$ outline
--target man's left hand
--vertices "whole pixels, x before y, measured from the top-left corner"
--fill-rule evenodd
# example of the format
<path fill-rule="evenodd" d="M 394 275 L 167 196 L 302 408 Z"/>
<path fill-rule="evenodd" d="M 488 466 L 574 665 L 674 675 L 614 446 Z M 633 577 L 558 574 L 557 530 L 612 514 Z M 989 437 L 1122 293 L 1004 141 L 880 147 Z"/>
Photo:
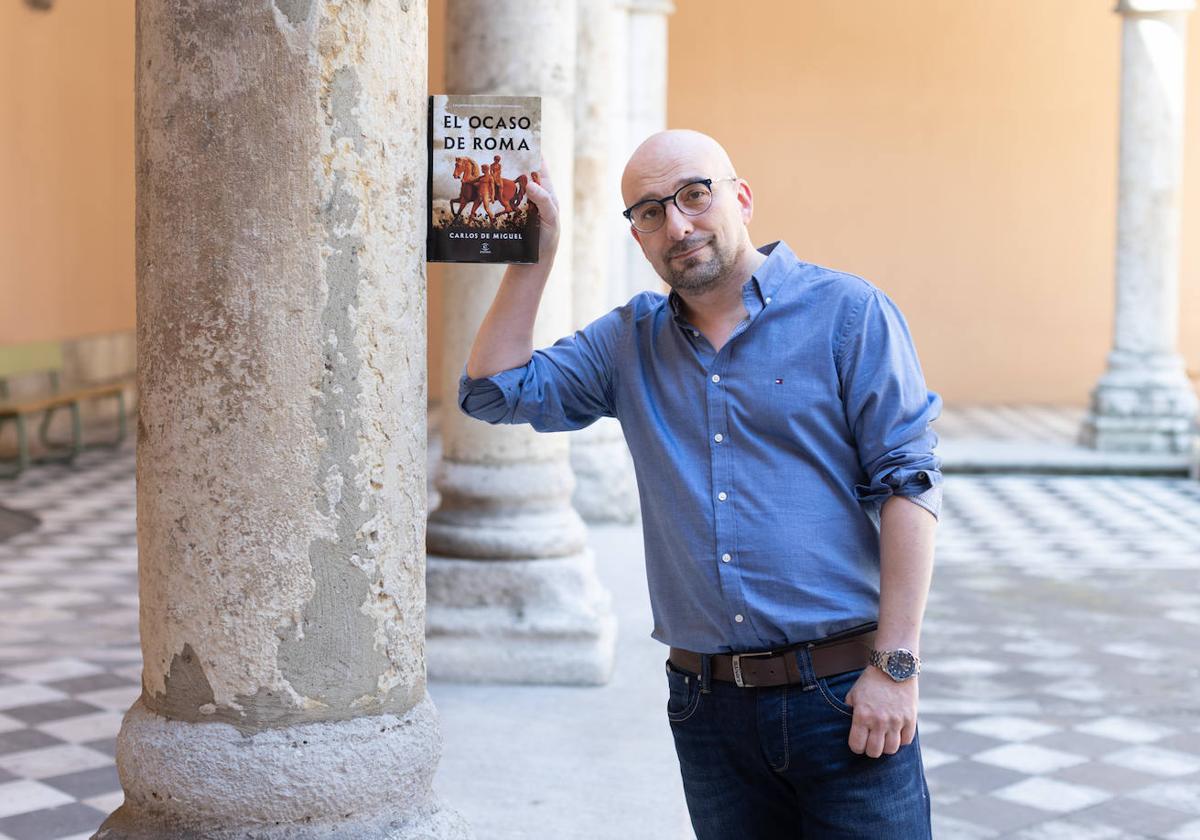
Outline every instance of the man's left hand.
<path fill-rule="evenodd" d="M 853 752 L 877 759 L 883 754 L 895 754 L 901 746 L 911 744 L 915 737 L 917 717 L 918 695 L 917 679 L 910 679 L 897 683 L 875 666 L 868 666 L 847 695 L 846 703 L 853 707 L 853 716 L 848 743 Z"/>

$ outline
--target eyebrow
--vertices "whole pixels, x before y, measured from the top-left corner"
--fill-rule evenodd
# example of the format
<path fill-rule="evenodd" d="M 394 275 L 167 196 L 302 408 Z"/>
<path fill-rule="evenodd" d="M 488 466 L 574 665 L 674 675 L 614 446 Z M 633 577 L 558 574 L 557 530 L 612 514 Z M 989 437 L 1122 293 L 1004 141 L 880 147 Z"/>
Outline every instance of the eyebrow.
<path fill-rule="evenodd" d="M 672 195 L 681 187 L 694 182 L 705 180 L 704 176 L 696 175 L 681 177 L 675 183 L 675 187 L 672 191 Z M 648 200 L 660 198 L 657 195 L 645 194 L 630 206 L 634 206 Z"/>

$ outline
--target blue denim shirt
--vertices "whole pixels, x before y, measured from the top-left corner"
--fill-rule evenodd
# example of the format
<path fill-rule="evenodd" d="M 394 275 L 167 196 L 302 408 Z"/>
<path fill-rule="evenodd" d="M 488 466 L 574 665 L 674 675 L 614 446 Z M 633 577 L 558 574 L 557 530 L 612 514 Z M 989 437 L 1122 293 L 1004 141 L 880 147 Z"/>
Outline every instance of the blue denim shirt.
<path fill-rule="evenodd" d="M 905 319 L 889 296 L 863 278 L 799 261 L 784 242 L 759 249 L 769 256 L 741 290 L 748 315 L 718 352 L 682 315 L 677 295 L 646 291 L 549 347 L 535 351 L 527 364 L 483 378 L 460 377 L 459 406 L 468 415 L 493 424 L 527 423 L 541 432 L 578 430 L 605 416 L 618 418 L 634 462 L 642 512 L 647 573 L 654 621 L 652 636 L 666 644 L 706 653 L 760 650 L 822 637 L 879 618 L 879 509 L 888 497 L 901 494 L 938 516 L 942 479 L 932 423 L 941 413 L 942 397 L 928 390 Z"/>

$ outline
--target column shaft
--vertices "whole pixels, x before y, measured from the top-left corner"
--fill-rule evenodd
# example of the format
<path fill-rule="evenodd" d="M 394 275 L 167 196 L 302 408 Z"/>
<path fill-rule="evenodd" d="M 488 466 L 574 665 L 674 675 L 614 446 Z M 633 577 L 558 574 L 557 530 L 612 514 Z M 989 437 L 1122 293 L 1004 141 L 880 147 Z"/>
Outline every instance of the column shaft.
<path fill-rule="evenodd" d="M 138 531 L 143 693 L 122 721 L 116 758 L 126 800 L 97 833 L 97 838 L 467 837 L 465 823 L 439 807 L 430 787 L 441 747 L 435 713 L 426 693 L 423 657 L 425 472 L 424 157 L 427 10 L 424 2 L 307 2 L 178 4 L 169 0 L 138 0 L 136 83 L 138 418 Z"/>
<path fill-rule="evenodd" d="M 1104 449 L 1155 452 L 1190 452 L 1197 401 L 1177 348 L 1186 18 L 1194 4 L 1189 0 L 1122 0 L 1116 10 L 1123 15 L 1121 106 L 1114 341 L 1106 372 L 1092 392 L 1092 408 L 1080 437 L 1085 444 Z"/>
<path fill-rule="evenodd" d="M 614 218 L 622 221 L 619 202 L 611 200 L 614 193 L 608 163 L 613 104 L 611 91 L 613 42 L 615 31 L 611 0 L 578 0 L 578 34 L 576 67 L 574 193 L 573 324 L 578 330 L 611 309 L 609 284 L 614 262 L 610 256 L 610 225 Z M 618 421 L 613 418 L 604 418 L 571 435 L 571 463 L 577 480 L 572 504 L 589 523 L 635 521 L 640 508 L 632 461 Z"/>
<path fill-rule="evenodd" d="M 611 673 L 615 626 L 608 595 L 596 578 L 584 524 L 570 504 L 573 485 L 566 434 L 539 434 L 527 426 L 492 426 L 465 416 L 455 404 L 442 415 L 443 456 L 436 479 L 441 501 L 428 526 L 428 616 L 429 674 L 436 679 L 530 683 L 603 683 Z M 534 328 L 534 347 L 543 347 L 572 332 L 571 298 L 575 51 L 575 4 L 533 0 L 512 0 L 499 6 L 489 0 L 457 0 L 447 6 L 446 85 L 450 94 L 538 95 L 542 97 L 542 149 L 560 201 L 563 226 L 553 272 L 547 284 Z M 446 313 L 443 391 L 453 401 L 465 359 L 505 270 L 503 266 L 450 265 L 445 272 Z"/>

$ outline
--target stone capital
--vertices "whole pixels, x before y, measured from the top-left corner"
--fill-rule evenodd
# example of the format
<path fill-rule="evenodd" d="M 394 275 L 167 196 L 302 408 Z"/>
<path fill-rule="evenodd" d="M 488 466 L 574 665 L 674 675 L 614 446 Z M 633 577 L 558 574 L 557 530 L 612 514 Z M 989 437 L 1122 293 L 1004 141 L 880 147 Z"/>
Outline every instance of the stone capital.
<path fill-rule="evenodd" d="M 1175 12 L 1189 12 L 1195 9 L 1195 0 L 1118 0 L 1114 12 L 1125 15 L 1146 15 Z"/>

